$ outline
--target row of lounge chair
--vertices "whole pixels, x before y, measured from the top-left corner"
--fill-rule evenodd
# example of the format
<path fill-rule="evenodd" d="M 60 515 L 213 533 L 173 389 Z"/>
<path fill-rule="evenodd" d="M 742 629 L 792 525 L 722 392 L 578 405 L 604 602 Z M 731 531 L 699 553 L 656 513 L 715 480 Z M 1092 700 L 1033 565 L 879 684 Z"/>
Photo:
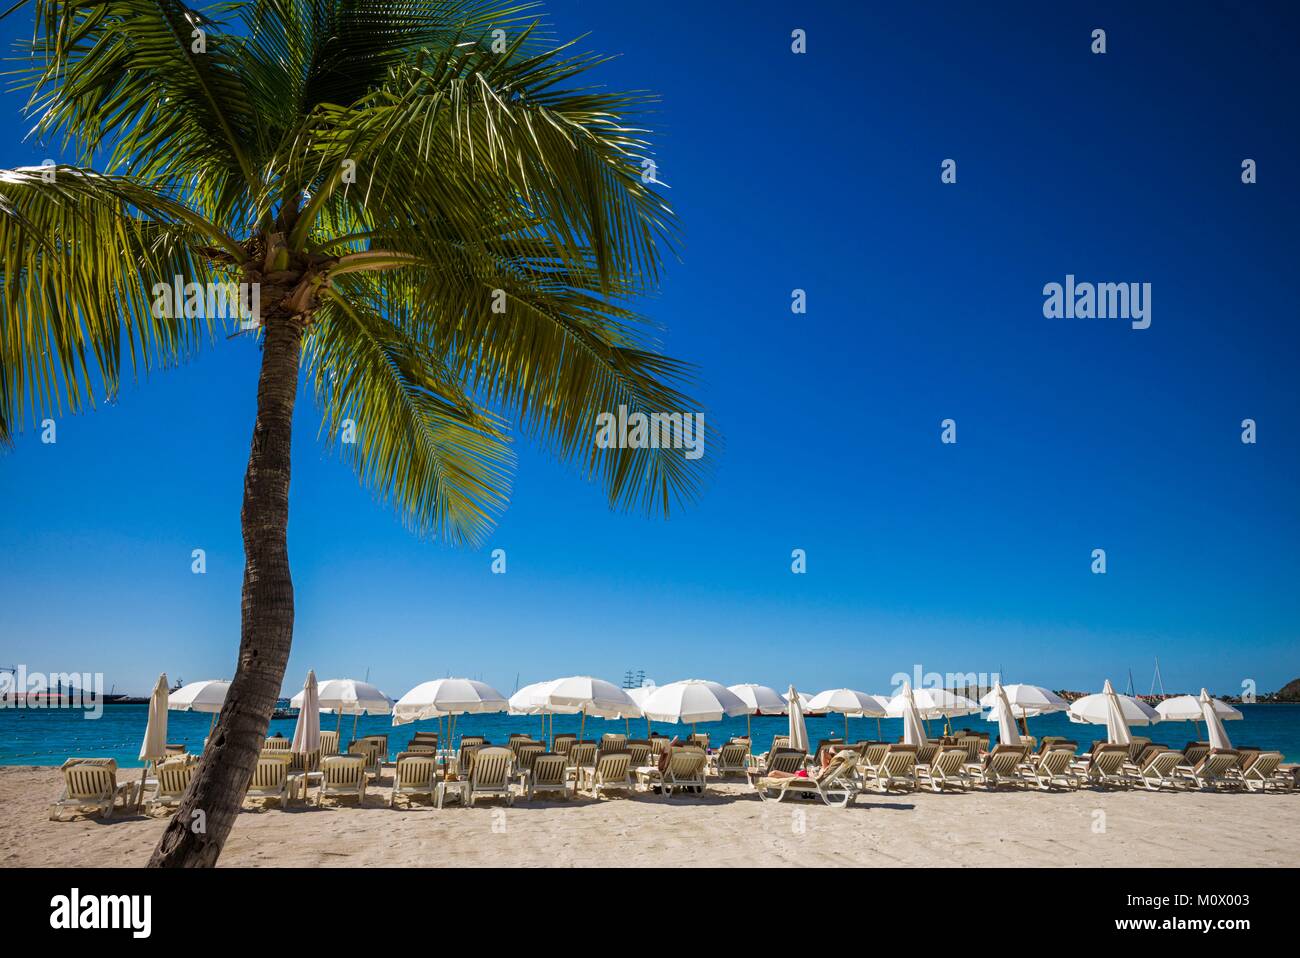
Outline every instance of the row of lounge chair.
<path fill-rule="evenodd" d="M 778 747 L 766 755 L 763 764 L 750 770 L 750 781 L 761 798 L 780 801 L 793 794 L 819 798 L 828 805 L 845 806 L 860 792 L 929 789 L 1005 788 L 1072 789 L 1087 785 L 1105 788 L 1117 788 L 1290 791 L 1297 787 L 1296 769 L 1282 770 L 1280 752 L 1211 749 L 1201 743 L 1191 743 L 1181 752 L 1156 744 L 1144 745 L 1135 757 L 1131 746 L 1096 743 L 1086 756 L 1078 757 L 1076 742 L 1057 739 L 1044 742 L 1036 753 L 1026 745 L 998 745 L 972 761 L 968 750 L 961 744 L 908 745 L 872 742 L 830 746 L 825 761 L 806 769 L 803 752 Z"/>
<path fill-rule="evenodd" d="M 761 798 L 779 801 L 798 794 L 843 807 L 864 791 L 1030 788 L 1048 789 L 1113 788 L 1291 791 L 1297 787 L 1297 769 L 1281 769 L 1281 753 L 1254 749 L 1217 750 L 1197 741 L 1178 751 L 1140 738 L 1127 747 L 1096 742 L 1086 755 L 1077 755 L 1077 743 L 1057 737 L 988 749 L 987 736 L 962 733 L 919 748 L 896 743 L 822 741 L 811 757 L 778 735 L 767 753 L 754 757 L 747 739 L 733 739 L 709 754 L 706 736 L 693 736 L 684 746 L 661 737 L 637 740 L 609 734 L 598 743 L 557 735 L 551 747 L 522 734 L 511 735 L 506 746 L 494 746 L 481 737 L 464 736 L 455 754 L 440 753 L 436 733 L 416 733 L 394 762 L 390 805 L 424 796 L 439 804 L 451 796 L 471 806 L 479 798 L 499 797 L 512 804 L 515 798 L 554 794 L 569 798 L 583 792 L 597 798 L 611 793 L 703 791 L 710 776 L 745 775 Z M 293 753 L 284 737 L 267 738 L 247 793 L 248 800 L 285 804 L 307 797 L 314 785 L 317 806 L 329 799 L 353 798 L 364 803 L 367 785 L 380 777 L 388 757 L 388 736 L 369 736 L 351 742 L 347 755 L 338 755 L 338 733 L 322 733 L 322 749 L 306 756 Z M 112 815 L 115 809 L 143 805 L 148 814 L 178 806 L 198 764 L 182 746 L 168 746 L 168 758 L 153 765 L 143 782 L 119 784 L 113 759 L 70 759 L 64 766 L 64 791 L 51 806 L 51 819 L 69 808 Z"/>

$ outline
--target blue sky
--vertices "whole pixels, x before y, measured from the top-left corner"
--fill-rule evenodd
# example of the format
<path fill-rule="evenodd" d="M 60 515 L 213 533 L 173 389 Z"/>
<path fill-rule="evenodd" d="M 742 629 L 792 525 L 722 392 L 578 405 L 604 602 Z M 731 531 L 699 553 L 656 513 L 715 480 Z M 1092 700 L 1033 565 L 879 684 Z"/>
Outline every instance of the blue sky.
<path fill-rule="evenodd" d="M 694 4 L 690 7 L 549 3 L 557 33 L 622 57 L 601 71 L 606 83 L 661 92 L 659 170 L 686 228 L 683 254 L 645 310 L 664 323 L 667 351 L 698 363 L 709 417 L 727 437 L 704 500 L 667 521 L 610 513 L 599 490 L 523 445 L 510 509 L 480 552 L 415 539 L 320 445 L 309 390 L 300 393 L 289 536 L 298 604 L 288 689 L 305 674 L 370 676 L 392 695 L 441 674 L 480 676 L 499 687 L 576 672 L 617 678 L 633 667 L 662 682 L 684 677 L 885 691 L 896 671 L 989 672 L 1055 687 L 1098 688 L 1105 677 L 1146 690 L 1156 655 L 1169 688 L 1272 689 L 1300 674 L 1300 512 L 1296 429 L 1297 85 L 1296 13 L 1237 12 L 1229 5 L 1011 4 L 996 15 L 969 4 L 885 5 Z M 217 342 L 192 364 L 125 389 L 116 404 L 60 421 L 55 446 L 29 430 L 0 462 L 0 664 L 102 673 L 120 689 L 144 692 L 160 670 L 189 679 L 230 675 L 239 638 L 240 488 L 251 434 L 258 351 L 247 339 Z M 1044 319 L 1042 287 L 1070 273 L 1082 280 L 1152 283 L 1152 324 Z M 21 140 L 20 96 L 0 99 L 0 166 L 28 165 L 56 152 Z M 508 574 L 490 574 L 490 549 L 507 549 Z M 1089 53 L 1092 28 L 1107 29 L 1107 54 Z M 191 549 L 207 550 L 207 575 L 190 574 Z M 807 550 L 808 574 L 790 573 L 791 549 Z M 1241 444 L 1239 423 L 1256 419 L 1259 443 Z M 956 420 L 958 443 L 941 445 L 939 422 Z M 1107 550 L 1107 575 L 1090 573 L 1092 549 Z M 808 313 L 790 313 L 793 288 L 807 289 Z M 939 183 L 944 158 L 958 161 L 956 185 Z M 1259 183 L 1240 183 L 1245 157 L 1258 161 Z M 808 53 L 790 53 L 793 28 L 807 30 Z M 0 40 L 26 29 L 5 21 Z"/>

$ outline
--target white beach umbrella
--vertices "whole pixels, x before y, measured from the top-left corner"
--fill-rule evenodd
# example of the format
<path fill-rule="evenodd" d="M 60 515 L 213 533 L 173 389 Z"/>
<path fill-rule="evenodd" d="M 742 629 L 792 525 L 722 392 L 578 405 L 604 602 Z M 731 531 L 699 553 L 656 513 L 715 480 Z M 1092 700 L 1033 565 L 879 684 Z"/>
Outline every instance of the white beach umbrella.
<path fill-rule="evenodd" d="M 1107 725 L 1109 734 L 1115 722 L 1116 709 L 1125 726 L 1144 726 L 1160 721 L 1159 712 L 1134 697 L 1117 694 L 1107 679 L 1102 692 L 1082 697 L 1070 704 L 1067 715 L 1072 723 Z M 1121 735 L 1127 734 L 1127 728 L 1121 732 L 1117 727 L 1114 731 Z"/>
<path fill-rule="evenodd" d="M 804 717 L 803 704 L 803 698 L 791 684 L 786 697 L 789 708 L 788 731 L 789 747 L 800 750 L 806 754 L 809 748 L 808 734 Z"/>
<path fill-rule="evenodd" d="M 647 739 L 651 734 L 651 720 L 649 716 L 645 714 L 644 709 L 645 701 L 657 686 L 651 685 L 646 685 L 625 690 L 636 705 L 641 715 L 645 718 L 647 731 Z"/>
<path fill-rule="evenodd" d="M 845 726 L 845 742 L 848 738 L 848 716 L 865 716 L 880 717 L 886 715 L 886 710 L 869 694 L 846 688 L 837 688 L 820 692 L 809 699 L 808 706 L 810 711 L 835 712 L 843 714 Z"/>
<path fill-rule="evenodd" d="M 896 713 L 902 717 L 904 725 L 903 743 L 920 747 L 928 744 L 921 713 L 916 701 L 914 692 L 909 683 L 905 678 L 902 691 L 890 701 L 891 714 Z"/>
<path fill-rule="evenodd" d="M 1011 714 L 1022 721 L 1022 727 L 1027 735 L 1028 729 L 1026 719 L 1045 713 L 1068 710 L 1070 704 L 1054 692 L 1042 687 L 1025 684 L 1012 684 L 1001 686 L 1010 707 Z M 987 717 L 989 721 L 1000 721 L 1000 702 L 995 690 L 991 690 L 980 699 L 981 706 L 991 709 Z"/>
<path fill-rule="evenodd" d="M 508 700 L 498 691 L 485 683 L 465 678 L 443 678 L 420 684 L 403 695 L 393 706 L 392 724 L 396 726 L 430 718 L 448 718 L 443 748 L 450 750 L 452 746 L 456 717 L 463 714 L 477 714 L 508 711 Z M 448 766 L 444 764 L 444 778 L 449 770 Z"/>
<path fill-rule="evenodd" d="M 529 684 L 517 690 L 508 700 L 508 712 L 513 715 L 537 715 L 542 717 L 542 740 L 547 740 L 547 716 L 553 712 L 547 708 L 547 691 L 552 682 L 548 680 Z"/>
<path fill-rule="evenodd" d="M 139 756 L 140 761 L 149 762 L 165 758 L 168 720 L 167 714 L 169 698 L 167 677 L 165 673 L 160 675 L 151 694 L 148 709 L 146 729 Z"/>
<path fill-rule="evenodd" d="M 309 670 L 302 692 L 296 698 L 299 710 L 291 747 L 292 752 L 304 755 L 314 752 L 320 748 L 320 714 L 321 708 L 318 684 L 313 670 Z M 303 762 L 304 773 L 309 769 Z"/>
<path fill-rule="evenodd" d="M 1198 722 L 1204 719 L 1201 695 L 1182 695 L 1166 699 L 1157 704 L 1155 708 L 1163 721 L 1187 721 Z M 1243 719 L 1243 713 L 1231 705 L 1221 700 L 1210 698 L 1212 708 L 1221 721 Z M 1206 690 L 1202 688 L 1202 694 L 1208 697 Z"/>
<path fill-rule="evenodd" d="M 810 715 L 809 702 L 809 697 L 803 693 L 796 693 L 798 697 L 800 706 L 805 716 Z M 782 695 L 782 699 L 786 703 L 787 711 L 790 704 L 790 695 L 787 693 Z"/>
<path fill-rule="evenodd" d="M 210 732 L 218 714 L 222 708 L 231 683 L 223 680 L 203 680 L 188 684 L 173 692 L 169 693 L 168 708 L 173 710 L 206 712 L 212 715 L 209 728 Z"/>
<path fill-rule="evenodd" d="M 173 710 L 194 711 L 209 713 L 219 713 L 222 707 L 231 683 L 223 680 L 204 680 L 198 682 L 190 683 L 168 695 L 168 708 Z"/>
<path fill-rule="evenodd" d="M 319 710 L 337 714 L 336 730 L 341 729 L 342 715 L 349 714 L 354 716 L 353 738 L 355 739 L 360 714 L 389 714 L 392 710 L 393 700 L 375 686 L 364 680 L 346 679 L 329 679 L 318 684 Z M 304 693 L 301 691 L 290 699 L 290 705 L 301 710 Z"/>
<path fill-rule="evenodd" d="M 758 712 L 777 714 L 785 714 L 788 708 L 785 698 L 770 687 L 764 685 L 751 683 L 736 684 L 727 688 L 744 702 L 751 714 Z"/>
<path fill-rule="evenodd" d="M 391 714 L 394 700 L 372 684 L 361 680 L 351 679 L 330 679 L 317 683 L 318 710 L 337 714 Z M 290 698 L 290 705 L 295 708 L 302 709 L 306 689 Z"/>
<path fill-rule="evenodd" d="M 641 709 L 624 689 L 607 681 L 589 676 L 571 676 L 553 680 L 547 686 L 545 695 L 546 707 L 551 710 L 577 712 L 582 714 L 579 735 L 580 739 L 585 731 L 585 719 L 588 714 L 606 718 L 641 717 Z"/>
<path fill-rule="evenodd" d="M 1020 736 L 1015 723 L 1015 719 L 1012 709 L 1013 707 L 1003 686 L 998 680 L 993 691 L 998 706 L 999 744 L 1020 745 Z"/>
<path fill-rule="evenodd" d="M 752 752 L 752 716 L 757 712 L 772 714 L 787 714 L 788 705 L 785 699 L 771 687 L 752 683 L 743 683 L 727 687 L 747 706 L 747 737 L 751 742 Z"/>
<path fill-rule="evenodd" d="M 456 715 L 486 713 L 506 711 L 509 707 L 507 699 L 493 687 L 481 682 L 465 678 L 444 678 L 423 683 L 410 690 L 397 701 L 392 710 L 394 726 L 430 718 L 438 718 Z"/>
<path fill-rule="evenodd" d="M 640 705 L 644 714 L 655 721 L 674 723 L 680 722 L 692 724 L 719 721 L 726 716 L 734 717 L 748 713 L 748 707 L 737 695 L 718 683 L 699 679 L 689 679 L 655 687 Z"/>
<path fill-rule="evenodd" d="M 912 689 L 909 682 L 905 680 L 906 698 L 901 692 L 890 699 L 887 708 L 887 714 L 893 717 L 906 717 L 906 711 L 909 707 L 915 709 L 922 720 L 942 718 L 946 721 L 953 717 L 981 712 L 979 704 L 972 700 L 945 689 L 932 688 Z"/>
<path fill-rule="evenodd" d="M 1202 707 L 1203 719 L 1206 723 L 1208 736 L 1211 747 L 1217 749 L 1231 749 L 1232 746 L 1224 728 L 1218 711 L 1214 708 L 1213 701 L 1209 696 L 1207 690 L 1202 688 L 1200 698 L 1200 703 Z"/>

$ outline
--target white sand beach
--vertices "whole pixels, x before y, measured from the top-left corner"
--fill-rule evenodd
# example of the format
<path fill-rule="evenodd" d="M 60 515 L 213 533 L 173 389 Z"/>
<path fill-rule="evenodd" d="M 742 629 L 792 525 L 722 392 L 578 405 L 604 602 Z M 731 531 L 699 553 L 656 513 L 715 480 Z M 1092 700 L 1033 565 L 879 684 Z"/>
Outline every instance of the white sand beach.
<path fill-rule="evenodd" d="M 525 803 L 486 802 L 475 808 L 388 808 L 388 774 L 360 808 L 291 805 L 289 810 L 249 810 L 242 814 L 221 856 L 222 866 L 812 866 L 841 865 L 974 866 L 1284 866 L 1300 861 L 1300 794 L 1226 794 L 1081 791 L 864 795 L 845 810 L 806 802 L 762 803 L 740 781 L 712 786 L 704 797 L 638 795 L 634 798 Z M 144 865 L 166 822 L 137 815 L 51 823 L 47 805 L 60 793 L 60 770 L 47 767 L 0 767 L 0 867 Z M 139 769 L 119 771 L 120 781 L 139 780 Z"/>

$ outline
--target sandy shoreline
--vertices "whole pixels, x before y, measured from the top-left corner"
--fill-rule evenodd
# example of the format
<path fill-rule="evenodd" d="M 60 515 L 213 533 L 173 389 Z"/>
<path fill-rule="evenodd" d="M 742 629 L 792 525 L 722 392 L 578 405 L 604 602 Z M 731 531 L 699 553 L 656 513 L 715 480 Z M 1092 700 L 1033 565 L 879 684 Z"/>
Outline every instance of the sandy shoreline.
<path fill-rule="evenodd" d="M 1154 794 L 1142 792 L 1006 793 L 865 795 L 843 811 L 809 803 L 762 803 L 739 782 L 713 786 L 705 798 L 638 795 L 630 800 L 517 803 L 513 809 L 491 801 L 474 808 L 387 808 L 389 775 L 368 792 L 367 806 L 250 810 L 242 814 L 224 850 L 222 866 L 551 866 L 590 865 L 737 866 L 818 865 L 1013 866 L 1283 866 L 1300 861 L 1300 794 Z M 145 862 L 166 821 L 128 814 L 105 823 L 98 820 L 48 821 L 48 805 L 60 791 L 61 777 L 57 768 L 0 767 L 0 867 L 140 865 Z M 140 770 L 120 770 L 120 781 L 138 780 Z"/>

